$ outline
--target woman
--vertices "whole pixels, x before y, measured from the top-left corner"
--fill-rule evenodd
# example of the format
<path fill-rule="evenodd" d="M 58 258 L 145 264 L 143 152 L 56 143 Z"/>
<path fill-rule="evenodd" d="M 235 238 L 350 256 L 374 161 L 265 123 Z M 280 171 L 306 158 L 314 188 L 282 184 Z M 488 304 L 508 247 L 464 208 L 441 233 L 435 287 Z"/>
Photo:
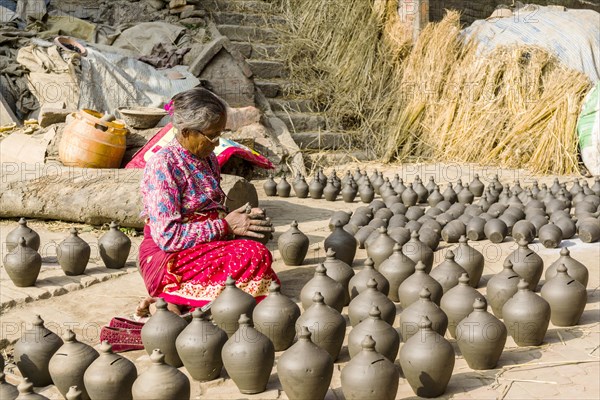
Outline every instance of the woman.
<path fill-rule="evenodd" d="M 139 253 L 139 268 L 151 298 L 143 301 L 137 311 L 140 316 L 147 314 L 156 297 L 163 297 L 172 311 L 179 312 L 181 306 L 192 308 L 207 306 L 223 289 L 226 278 L 230 275 L 236 280 L 236 285 L 260 301 L 267 294 L 271 281 L 279 281 L 271 267 L 272 255 L 264 245 L 253 240 L 234 240 L 235 236 L 261 238 L 273 230 L 261 209 L 253 209 L 251 215 L 245 214 L 245 206 L 228 214 L 224 205 L 225 195 L 220 186 L 220 174 L 217 160 L 213 152 L 226 125 L 226 105 L 207 89 L 196 88 L 176 95 L 172 100 L 170 111 L 177 137 L 148 161 L 141 184 L 141 191 L 146 221 L 143 240 Z"/>

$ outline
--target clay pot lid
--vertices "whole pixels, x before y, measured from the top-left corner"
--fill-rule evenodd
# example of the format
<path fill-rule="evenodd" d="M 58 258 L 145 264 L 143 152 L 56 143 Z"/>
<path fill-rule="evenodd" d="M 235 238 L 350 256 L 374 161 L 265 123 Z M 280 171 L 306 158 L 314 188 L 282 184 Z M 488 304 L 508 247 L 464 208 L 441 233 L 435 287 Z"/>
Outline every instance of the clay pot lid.
<path fill-rule="evenodd" d="M 560 274 L 567 275 L 568 277 L 568 270 L 564 263 L 563 265 L 562 262 L 557 268 L 557 273 Z"/>
<path fill-rule="evenodd" d="M 238 322 L 240 326 L 251 326 L 251 319 L 244 313 L 245 314 L 241 314 L 239 319 Z"/>
<path fill-rule="evenodd" d="M 416 272 L 417 271 L 421 271 L 421 272 L 425 271 L 426 267 L 424 263 L 422 261 L 418 261 L 415 267 Z"/>
<path fill-rule="evenodd" d="M 21 217 L 18 222 L 21 226 L 25 227 L 27 226 L 27 222 L 25 218 L 23 217 Z"/>
<path fill-rule="evenodd" d="M 54 39 L 54 43 L 59 47 L 64 50 L 80 54 L 83 57 L 87 56 L 87 49 L 80 43 L 72 37 L 64 36 L 59 36 Z"/>
<path fill-rule="evenodd" d="M 451 250 L 450 250 L 446 252 L 445 257 L 446 260 L 452 260 L 452 262 L 455 258 L 455 255 L 453 251 Z"/>
<path fill-rule="evenodd" d="M 36 314 L 35 319 L 33 322 L 33 325 L 36 326 L 43 326 L 44 322 L 44 321 L 39 314 Z"/>
<path fill-rule="evenodd" d="M 570 256 L 570 250 L 566 247 L 565 247 L 561 249 L 560 254 L 562 256 Z"/>
<path fill-rule="evenodd" d="M 78 229 L 73 227 L 69 229 L 69 231 L 71 235 L 76 236 L 78 236 Z"/>

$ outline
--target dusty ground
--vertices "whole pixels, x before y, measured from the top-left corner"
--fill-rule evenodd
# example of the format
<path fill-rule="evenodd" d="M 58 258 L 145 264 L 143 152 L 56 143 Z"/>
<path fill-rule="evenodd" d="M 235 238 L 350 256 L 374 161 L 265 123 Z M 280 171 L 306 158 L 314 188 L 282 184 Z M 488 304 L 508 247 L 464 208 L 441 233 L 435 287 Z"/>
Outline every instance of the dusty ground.
<path fill-rule="evenodd" d="M 569 246 L 572 256 L 585 264 L 591 273 L 588 288 L 588 303 L 579 325 L 571 328 L 558 328 L 550 325 L 543 346 L 520 348 L 509 338 L 497 369 L 486 371 L 474 371 L 469 368 L 455 345 L 457 357 L 453 375 L 444 398 L 489 399 L 596 399 L 600 398 L 600 252 L 600 244 L 583 244 L 577 238 L 562 242 L 562 246 Z M 70 225 L 35 222 L 31 226 L 40 233 L 45 244 L 44 265 L 37 288 L 30 289 L 31 294 L 15 288 L 1 269 L 0 296 L 3 300 L 1 323 L 5 357 L 11 355 L 11 346 L 5 344 L 18 338 L 36 314 L 40 314 L 54 331 L 63 332 L 68 328 L 73 328 L 81 340 L 97 346 L 100 328 L 114 316 L 131 316 L 139 300 L 146 295 L 141 278 L 133 266 L 136 245 L 141 239 L 133 236 L 134 247 L 127 270 L 117 272 L 107 270 L 98 259 L 92 260 L 86 277 L 65 279 L 54 257 L 52 243 L 63 239 Z M 362 203 L 328 202 L 324 200 L 266 198 L 262 190 L 262 180 L 256 183 L 261 202 L 276 226 L 275 239 L 268 244 L 275 257 L 274 267 L 282 281 L 282 292 L 298 302 L 301 287 L 313 276 L 315 264 L 323 259 L 322 242 L 329 233 L 327 223 L 333 210 L 354 210 Z M 454 181 L 459 178 L 470 181 L 476 171 L 486 184 L 497 172 L 503 183 L 512 183 L 518 178 L 523 186 L 529 186 L 535 177 L 525 171 L 485 169 L 459 164 L 389 166 L 368 164 L 368 171 L 379 167 L 391 180 L 396 172 L 407 182 L 411 182 L 418 173 L 424 180 L 433 174 L 437 182 Z M 214 399 L 285 399 L 274 368 L 267 391 L 255 396 L 243 396 L 227 376 L 208 383 L 192 382 L 193 398 Z M 300 229 L 310 237 L 311 248 L 303 267 L 286 267 L 280 259 L 276 244 L 277 237 L 286 230 L 293 219 L 298 219 Z M 491 276 L 501 270 L 503 260 L 516 246 L 508 240 L 498 246 L 486 241 L 470 243 L 486 256 L 486 265 L 479 291 L 485 295 L 485 284 Z M 349 360 L 348 352 L 344 347 L 335 368 L 328 399 L 343 398 L 340 381 L 340 371 Z M 559 249 L 546 249 L 535 241 L 531 246 L 542 258 L 546 267 L 558 257 Z M 140 373 L 148 366 L 149 360 L 144 351 L 122 353 L 135 362 Z M 401 378 L 397 399 L 414 398 L 414 394 L 405 379 Z M 101 232 L 84 226 L 83 238 L 93 243 Z M 6 369 L 8 382 L 16 383 L 18 371 L 10 362 Z M 436 253 L 436 265 L 443 260 L 444 252 L 456 246 L 442 243 Z M 0 224 L 0 238 L 4 238 L 15 222 L 3 220 Z M 365 250 L 358 250 L 354 266 L 359 271 L 366 257 Z M 43 394 L 53 399 L 61 398 L 55 388 L 41 388 Z M 544 177 L 539 180 L 551 185 L 553 177 Z M 12 305 L 9 301 L 11 296 L 20 300 Z M 561 181 L 569 181 L 574 177 L 561 177 Z M 340 174 L 347 169 L 339 167 Z"/>

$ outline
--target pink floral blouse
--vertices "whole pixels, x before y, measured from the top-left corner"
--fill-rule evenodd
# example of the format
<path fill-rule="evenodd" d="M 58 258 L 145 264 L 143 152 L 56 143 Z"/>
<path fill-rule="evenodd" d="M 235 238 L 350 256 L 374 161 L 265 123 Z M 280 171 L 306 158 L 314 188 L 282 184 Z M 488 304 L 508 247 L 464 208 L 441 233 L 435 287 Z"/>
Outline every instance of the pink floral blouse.
<path fill-rule="evenodd" d="M 147 162 L 141 184 L 141 191 L 144 209 L 141 217 L 146 217 L 154 242 L 165 252 L 174 252 L 190 248 L 201 243 L 223 239 L 228 233 L 228 227 L 225 219 L 213 219 L 189 223 L 188 218 L 194 214 L 210 211 L 225 210 L 224 201 L 226 196 L 220 186 L 220 174 L 218 161 L 213 152 L 210 157 L 203 159 L 197 157 L 181 146 L 177 139 L 173 139 L 167 146 L 162 149 Z"/>

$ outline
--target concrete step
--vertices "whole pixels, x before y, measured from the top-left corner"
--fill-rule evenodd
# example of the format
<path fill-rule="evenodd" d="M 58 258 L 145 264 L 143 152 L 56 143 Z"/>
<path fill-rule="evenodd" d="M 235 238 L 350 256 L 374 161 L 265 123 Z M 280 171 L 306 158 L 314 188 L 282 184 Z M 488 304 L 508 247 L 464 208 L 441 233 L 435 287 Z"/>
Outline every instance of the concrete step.
<path fill-rule="evenodd" d="M 280 46 L 278 45 L 255 44 L 247 42 L 231 42 L 231 45 L 242 54 L 245 58 L 250 59 L 273 59 L 277 58 Z"/>
<path fill-rule="evenodd" d="M 279 34 L 275 29 L 252 26 L 229 25 L 223 24 L 225 25 L 216 25 L 220 33 L 228 37 L 231 41 L 250 42 L 256 43 L 255 42 L 268 44 L 277 43 L 279 39 Z"/>
<path fill-rule="evenodd" d="M 308 150 L 302 152 L 307 168 L 311 169 L 315 166 L 323 167 L 338 166 L 358 161 L 370 161 L 376 158 L 375 156 L 366 151 L 362 150 L 338 151 L 317 151 L 317 152 Z M 341 175 L 342 170 L 340 168 L 339 175 Z"/>
<path fill-rule="evenodd" d="M 347 134 L 324 131 L 319 131 L 315 132 L 297 132 L 290 134 L 294 140 L 302 150 L 336 150 L 351 149 L 351 142 L 350 138 Z"/>
<path fill-rule="evenodd" d="M 281 61 L 273 60 L 262 60 L 248 59 L 247 61 L 255 77 L 259 79 L 287 78 L 290 75 L 285 65 Z"/>
<path fill-rule="evenodd" d="M 270 98 L 269 101 L 272 110 L 275 111 L 303 112 L 306 113 L 315 112 L 319 112 L 319 111 L 313 101 L 304 99 L 292 99 Z"/>
<path fill-rule="evenodd" d="M 217 24 L 228 25 L 260 26 L 270 26 L 286 24 L 286 20 L 280 16 L 261 13 L 262 14 L 252 14 L 239 12 L 221 11 L 211 12 L 212 17 Z"/>
<path fill-rule="evenodd" d="M 310 131 L 321 131 L 326 130 L 327 126 L 326 118 L 323 115 L 314 113 L 288 113 L 284 111 L 278 111 L 273 113 L 284 122 L 292 134 L 297 132 Z"/>
<path fill-rule="evenodd" d="M 231 12 L 250 13 L 259 14 L 264 13 L 271 14 L 276 13 L 280 10 L 276 5 L 264 1 L 252 0 L 203 0 L 200 5 L 206 10 L 212 12 L 223 12 L 227 11 Z"/>

